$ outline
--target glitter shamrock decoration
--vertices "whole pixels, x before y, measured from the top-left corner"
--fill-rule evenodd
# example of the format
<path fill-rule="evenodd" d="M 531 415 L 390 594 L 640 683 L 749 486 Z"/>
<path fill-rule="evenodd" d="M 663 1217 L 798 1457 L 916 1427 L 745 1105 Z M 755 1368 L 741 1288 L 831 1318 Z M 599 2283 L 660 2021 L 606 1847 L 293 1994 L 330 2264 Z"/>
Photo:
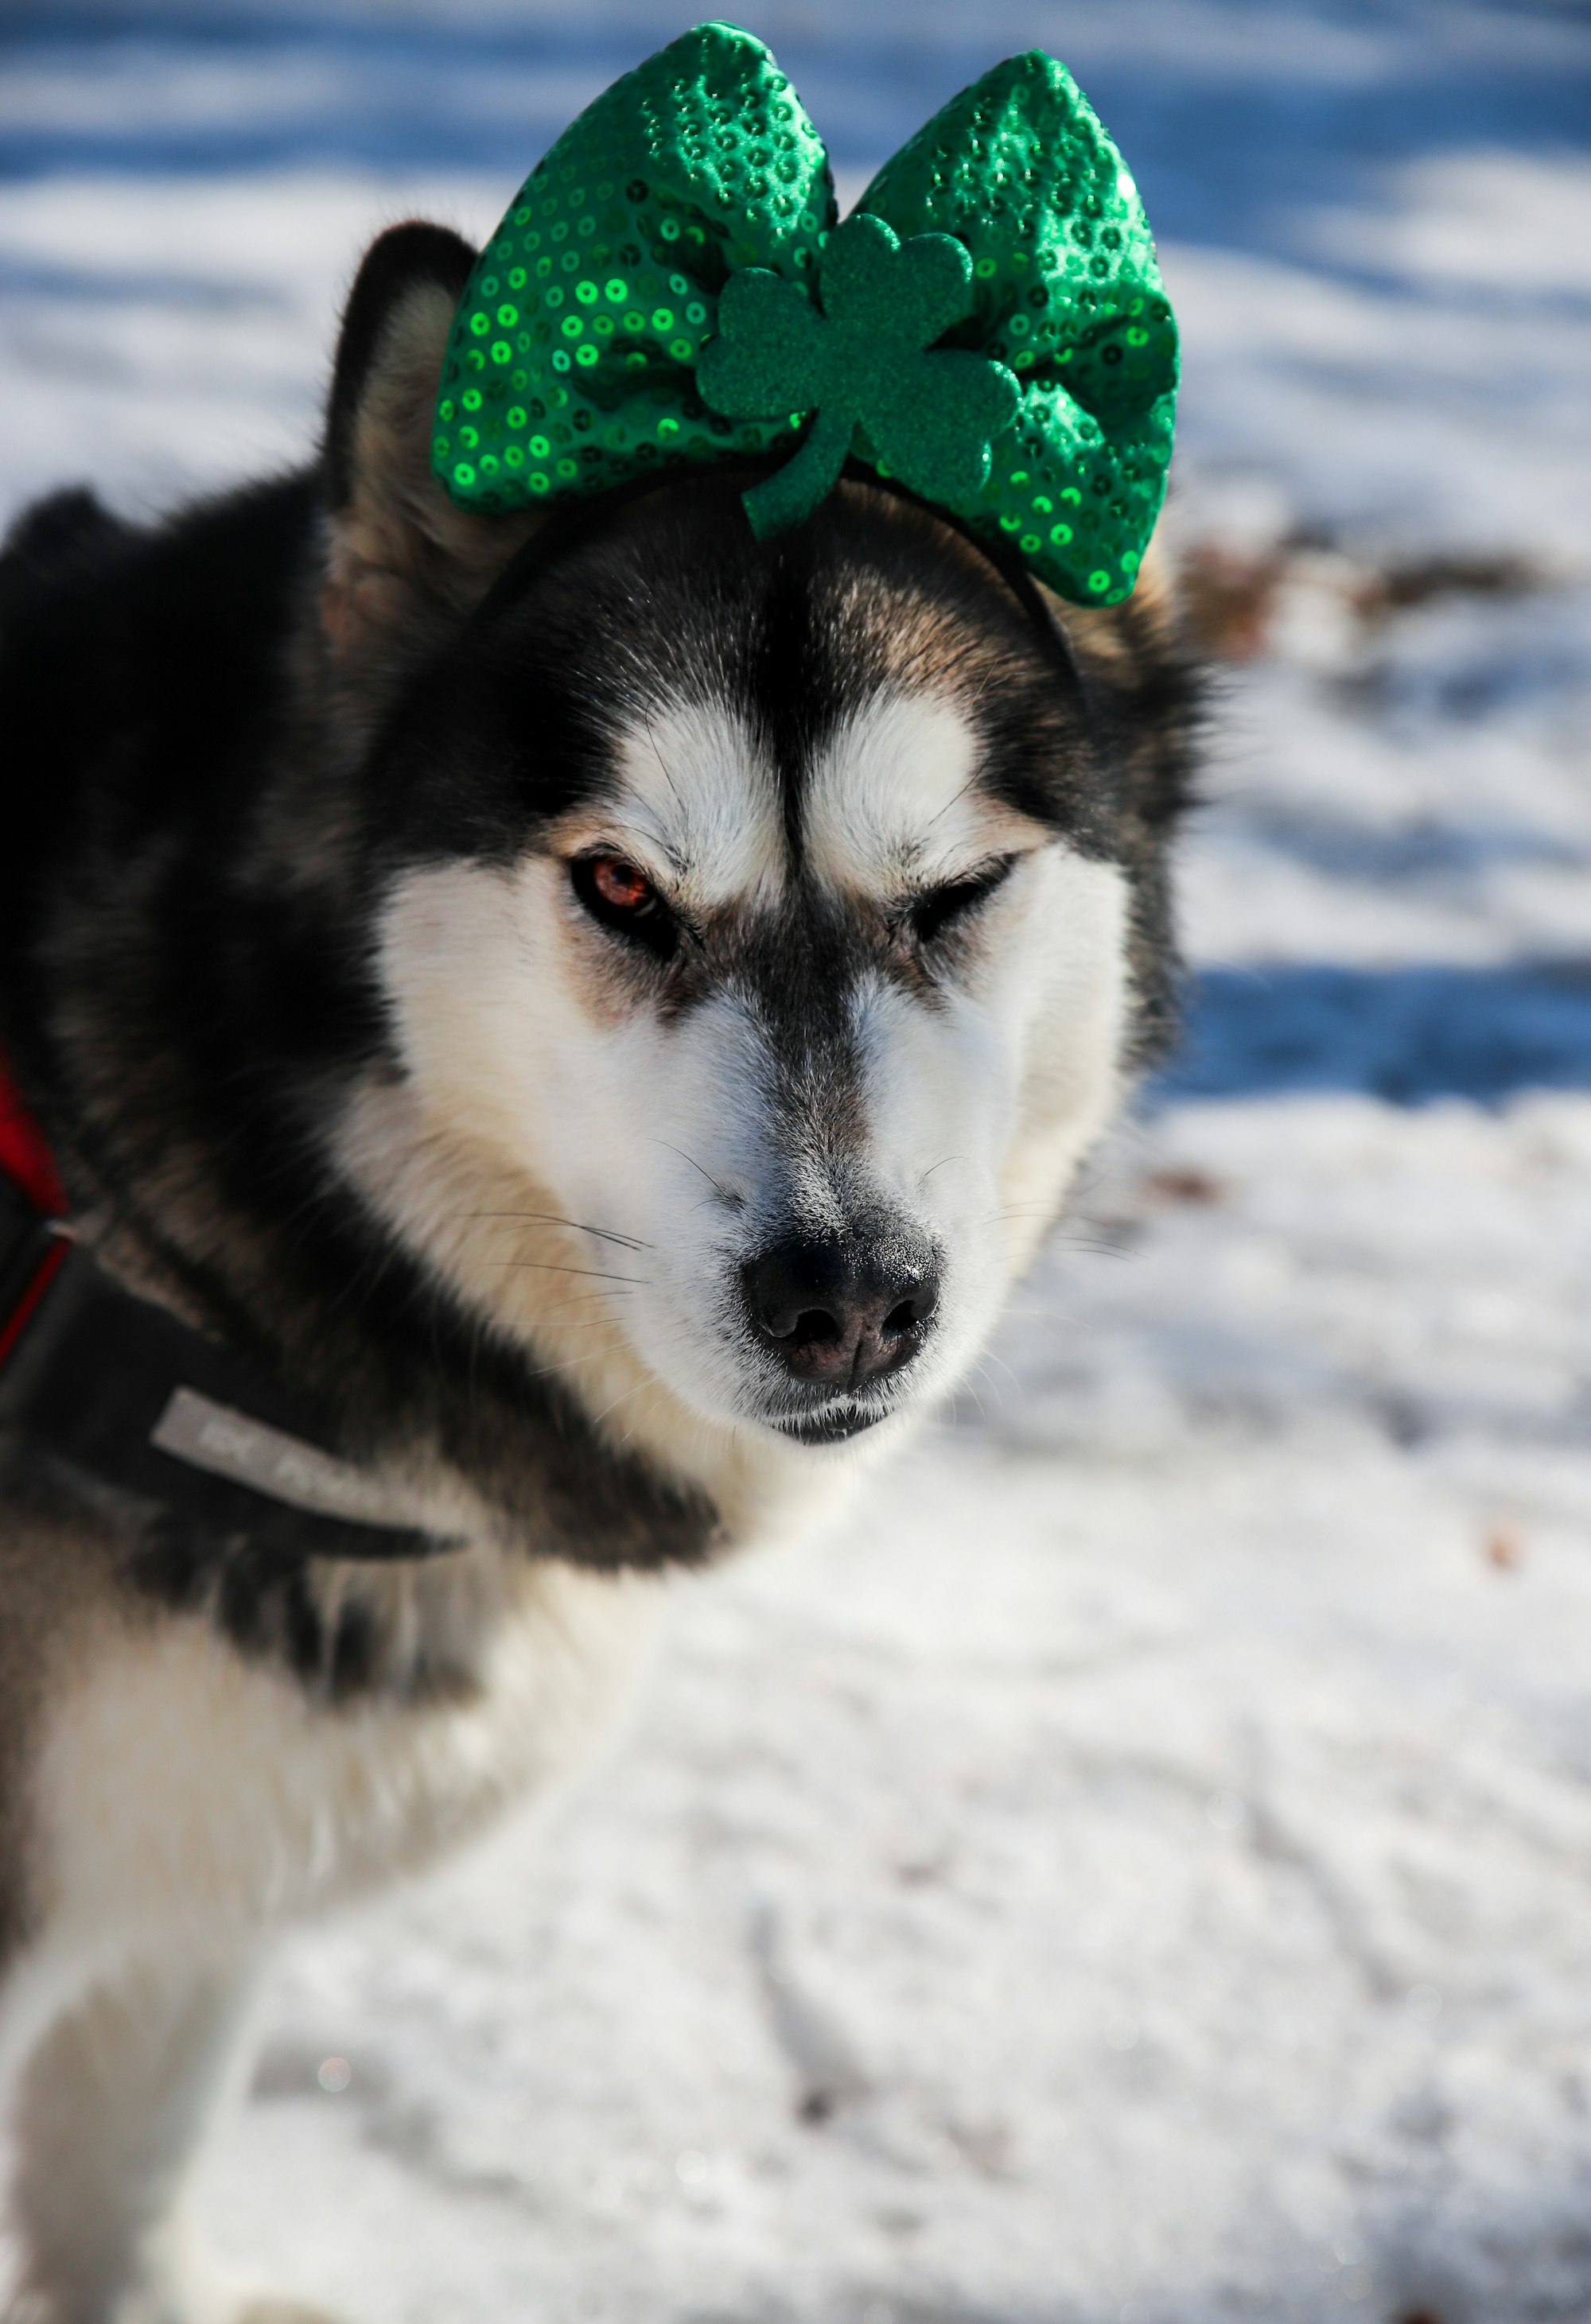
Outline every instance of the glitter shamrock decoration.
<path fill-rule="evenodd" d="M 1179 346 L 1141 200 L 1115 148 L 1065 68 L 1037 49 L 1004 60 L 951 101 L 886 163 L 841 226 L 823 143 L 766 47 L 737 26 L 701 23 L 613 84 L 565 131 L 523 185 L 479 260 L 458 309 L 438 398 L 431 451 L 437 481 L 458 504 L 487 514 L 732 460 L 765 462 L 773 472 L 745 497 L 763 536 L 809 513 L 851 457 L 903 483 L 984 538 L 1013 550 L 1059 595 L 1082 604 L 1114 604 L 1131 592 L 1163 497 L 1171 447 Z"/>
<path fill-rule="evenodd" d="M 950 505 L 977 492 L 988 478 L 991 438 L 1012 423 L 1020 398 L 1015 376 L 992 359 L 962 350 L 927 351 L 971 306 L 972 260 L 964 244 L 946 234 L 922 235 L 902 242 L 883 220 L 859 212 L 830 235 L 820 277 L 821 312 L 801 287 L 766 269 L 747 269 L 730 278 L 719 302 L 718 334 L 705 348 L 696 369 L 699 392 L 709 406 L 731 418 L 766 419 L 788 412 L 816 414 L 796 457 L 743 497 L 759 539 L 802 521 L 837 482 L 859 427 L 865 430 L 875 466 L 931 500 Z"/>

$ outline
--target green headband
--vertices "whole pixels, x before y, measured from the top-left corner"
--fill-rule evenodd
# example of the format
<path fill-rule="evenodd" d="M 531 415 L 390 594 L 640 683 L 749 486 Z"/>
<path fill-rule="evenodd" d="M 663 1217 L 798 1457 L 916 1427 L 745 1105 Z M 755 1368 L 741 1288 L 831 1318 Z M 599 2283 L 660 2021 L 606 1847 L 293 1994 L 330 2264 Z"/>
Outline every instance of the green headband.
<path fill-rule="evenodd" d="M 1165 493 L 1178 371 L 1177 337 L 1141 201 L 1115 147 L 1065 69 L 1038 50 L 1004 62 L 956 98 L 887 162 L 841 225 L 825 148 L 766 48 L 742 30 L 717 23 L 698 26 L 610 87 L 560 137 L 526 182 L 473 272 L 455 319 L 437 410 L 432 465 L 447 493 L 462 506 L 495 512 L 734 456 L 792 454 L 744 499 L 759 538 L 800 521 L 823 499 L 851 455 L 1022 555 L 1040 578 L 1073 602 L 1109 605 L 1130 594 Z"/>

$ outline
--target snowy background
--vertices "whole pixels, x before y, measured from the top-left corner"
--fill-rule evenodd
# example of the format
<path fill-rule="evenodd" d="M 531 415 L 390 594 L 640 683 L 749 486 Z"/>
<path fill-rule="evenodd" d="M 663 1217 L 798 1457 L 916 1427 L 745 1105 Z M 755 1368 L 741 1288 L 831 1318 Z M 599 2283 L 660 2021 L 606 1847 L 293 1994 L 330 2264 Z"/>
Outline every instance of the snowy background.
<path fill-rule="evenodd" d="M 1198 975 L 1186 1058 L 1097 1168 L 971 1395 L 837 1537 L 680 1589 L 672 1646 L 625 1748 L 550 1833 L 513 1832 L 427 1888 L 299 1943 L 275 1983 L 258 2088 L 211 2172 L 208 2208 L 234 2258 L 372 2324 L 1223 2324 L 1232 2319 L 1487 2324 L 1591 2318 L 1591 50 L 1586 6 L 1286 0 L 785 0 L 748 13 L 796 78 L 850 185 L 995 56 L 1039 42 L 1069 61 L 1128 153 L 1156 226 L 1187 347 L 1175 538 L 1223 678 L 1207 803 L 1187 850 L 1184 927 Z M 310 438 L 337 301 L 371 232 L 418 206 L 483 235 L 543 144 L 606 81 L 689 21 L 652 0 L 25 6 L 0 17 L 0 500 L 90 475 L 132 508 L 301 455 Z"/>

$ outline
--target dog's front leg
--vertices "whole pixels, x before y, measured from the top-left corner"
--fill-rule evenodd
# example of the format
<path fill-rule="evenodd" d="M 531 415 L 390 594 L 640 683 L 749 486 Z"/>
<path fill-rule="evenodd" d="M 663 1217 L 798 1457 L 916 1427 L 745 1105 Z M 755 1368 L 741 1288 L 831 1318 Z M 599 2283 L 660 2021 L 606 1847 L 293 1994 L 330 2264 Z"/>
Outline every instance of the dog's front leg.
<path fill-rule="evenodd" d="M 92 1988 L 55 2017 L 22 2071 L 16 2111 L 13 2223 L 21 2248 L 20 2319 L 44 2324 L 316 2324 L 310 2310 L 244 2297 L 201 2264 L 190 2241 L 185 2199 L 191 2172 L 208 2131 L 239 2089 L 250 2052 L 246 2036 L 254 1977 L 247 1960 L 193 1960 L 179 1952 L 167 1960 L 141 1964 Z"/>

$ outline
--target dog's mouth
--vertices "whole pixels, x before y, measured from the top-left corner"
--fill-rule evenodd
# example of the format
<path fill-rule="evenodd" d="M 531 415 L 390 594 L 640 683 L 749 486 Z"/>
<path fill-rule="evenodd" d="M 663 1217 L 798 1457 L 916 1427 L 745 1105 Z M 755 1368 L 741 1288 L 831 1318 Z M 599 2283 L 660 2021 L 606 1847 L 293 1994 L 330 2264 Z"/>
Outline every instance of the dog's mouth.
<path fill-rule="evenodd" d="M 775 1417 L 772 1424 L 781 1434 L 794 1442 L 815 1447 L 842 1443 L 861 1434 L 889 1416 L 894 1406 L 884 1405 L 867 1408 L 848 1405 L 808 1416 Z"/>

